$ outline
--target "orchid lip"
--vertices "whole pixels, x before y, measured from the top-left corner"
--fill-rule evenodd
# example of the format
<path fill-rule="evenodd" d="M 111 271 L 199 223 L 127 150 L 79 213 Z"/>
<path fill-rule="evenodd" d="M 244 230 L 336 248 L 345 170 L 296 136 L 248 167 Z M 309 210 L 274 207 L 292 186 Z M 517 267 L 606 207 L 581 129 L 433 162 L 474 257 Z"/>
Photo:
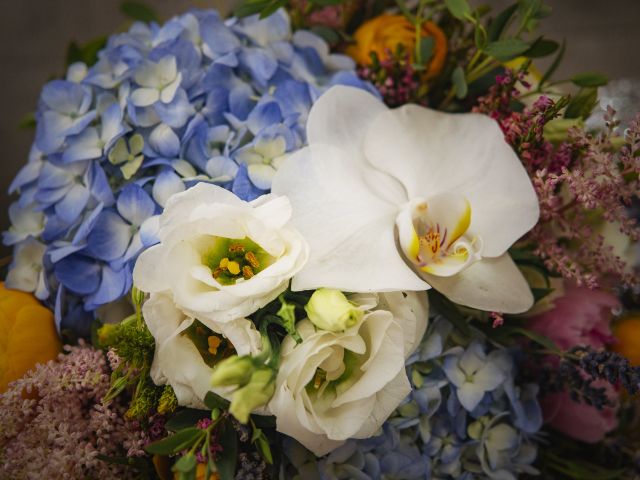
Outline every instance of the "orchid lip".
<path fill-rule="evenodd" d="M 399 246 L 405 258 L 417 272 L 446 277 L 456 274 L 480 258 L 480 240 L 469 235 L 468 229 L 471 223 L 471 206 L 464 196 L 453 193 L 443 193 L 431 197 L 427 200 L 418 197 L 405 204 L 396 219 Z"/>

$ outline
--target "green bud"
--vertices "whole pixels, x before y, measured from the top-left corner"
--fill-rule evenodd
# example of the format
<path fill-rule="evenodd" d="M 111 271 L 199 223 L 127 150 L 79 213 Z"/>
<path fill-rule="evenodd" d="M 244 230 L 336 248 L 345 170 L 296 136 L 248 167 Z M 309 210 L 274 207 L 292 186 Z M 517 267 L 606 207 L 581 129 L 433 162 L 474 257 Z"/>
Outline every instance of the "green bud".
<path fill-rule="evenodd" d="M 212 374 L 211 383 L 214 387 L 238 385 L 243 386 L 250 380 L 254 367 L 253 359 L 249 356 L 242 356 L 234 355 L 218 363 L 215 367 Z"/>
<path fill-rule="evenodd" d="M 584 126 L 584 121 L 580 118 L 576 119 L 556 118 L 546 123 L 543 130 L 543 133 L 545 140 L 558 143 L 564 141 L 568 138 L 568 131 L 572 128 L 579 128 Z"/>
<path fill-rule="evenodd" d="M 317 327 L 324 330 L 335 332 L 343 331 L 359 322 L 363 316 L 363 312 L 354 306 L 341 291 L 333 289 L 321 288 L 313 293 L 305 308 L 310 321 Z"/>
<path fill-rule="evenodd" d="M 266 366 L 262 366 L 255 370 L 247 384 L 234 392 L 229 411 L 236 419 L 242 423 L 247 423 L 251 412 L 260 407 L 267 404 L 275 392 L 275 374 L 274 370 Z"/>

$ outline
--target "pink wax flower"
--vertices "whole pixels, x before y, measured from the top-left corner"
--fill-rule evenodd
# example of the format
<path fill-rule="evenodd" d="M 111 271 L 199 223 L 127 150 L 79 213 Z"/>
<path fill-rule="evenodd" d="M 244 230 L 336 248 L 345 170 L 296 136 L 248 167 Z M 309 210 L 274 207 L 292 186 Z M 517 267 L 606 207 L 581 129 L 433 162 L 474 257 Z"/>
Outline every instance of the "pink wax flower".
<path fill-rule="evenodd" d="M 614 341 L 610 327 L 610 320 L 613 309 L 619 306 L 618 298 L 603 291 L 568 285 L 563 296 L 555 301 L 555 308 L 531 319 L 530 329 L 550 338 L 561 348 L 565 350 L 578 345 L 602 348 Z M 608 398 L 614 406 L 607 406 L 600 410 L 585 403 L 574 402 L 567 391 L 544 396 L 541 401 L 545 422 L 566 435 L 591 444 L 601 441 L 607 433 L 615 429 L 618 423 L 617 416 L 617 403 L 618 395 L 615 389 L 605 381 L 592 382 L 593 387 L 605 389 Z"/>
<path fill-rule="evenodd" d="M 619 307 L 619 301 L 615 296 L 604 291 L 567 285 L 563 296 L 555 301 L 555 308 L 531 319 L 530 329 L 550 338 L 561 348 L 565 350 L 577 345 L 601 348 L 614 341 L 610 327 L 610 318 L 613 309 Z"/>

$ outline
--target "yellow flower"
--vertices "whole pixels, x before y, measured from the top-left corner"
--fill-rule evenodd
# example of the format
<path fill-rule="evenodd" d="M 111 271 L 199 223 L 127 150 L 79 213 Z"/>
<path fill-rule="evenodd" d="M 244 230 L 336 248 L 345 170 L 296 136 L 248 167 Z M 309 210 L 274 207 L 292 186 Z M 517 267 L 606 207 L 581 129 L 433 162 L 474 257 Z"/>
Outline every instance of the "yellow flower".
<path fill-rule="evenodd" d="M 617 338 L 617 342 L 613 345 L 613 350 L 627 358 L 633 366 L 640 366 L 640 316 L 634 316 L 625 318 L 615 324 L 613 327 L 614 336 Z"/>
<path fill-rule="evenodd" d="M 54 319 L 52 312 L 41 305 L 33 295 L 19 291 L 6 289 L 3 282 L 0 282 L 0 393 L 6 390 L 9 382 L 20 378 L 37 364 L 46 362 L 56 358 L 61 349 L 61 344 L 56 331 Z"/>
<path fill-rule="evenodd" d="M 354 35 L 355 43 L 347 48 L 346 53 L 353 58 L 359 65 L 367 65 L 371 63 L 371 52 L 375 52 L 380 60 L 387 59 L 389 55 L 389 50 L 393 54 L 397 49 L 398 45 L 403 45 L 408 52 L 413 63 L 416 38 L 414 25 L 403 15 L 383 14 L 366 22 L 358 28 Z M 434 41 L 433 53 L 426 72 L 425 77 L 430 78 L 437 76 L 442 70 L 447 53 L 447 40 L 441 29 L 435 23 L 427 21 L 423 23 L 421 31 L 423 37 L 432 37 Z"/>

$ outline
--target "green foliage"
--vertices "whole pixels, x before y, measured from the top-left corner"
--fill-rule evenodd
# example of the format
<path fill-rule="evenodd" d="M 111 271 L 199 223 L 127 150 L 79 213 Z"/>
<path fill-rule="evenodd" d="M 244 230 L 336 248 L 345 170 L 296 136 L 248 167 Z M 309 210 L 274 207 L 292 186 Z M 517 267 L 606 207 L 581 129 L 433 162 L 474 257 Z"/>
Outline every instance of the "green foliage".
<path fill-rule="evenodd" d="M 120 6 L 120 12 L 134 20 L 144 22 L 146 23 L 155 22 L 159 23 L 160 19 L 154 10 L 150 7 L 143 3 L 132 1 L 123 1 Z"/>
<path fill-rule="evenodd" d="M 287 302 L 284 295 L 280 295 L 279 299 L 281 306 L 276 315 L 282 320 L 281 324 L 285 329 L 290 336 L 298 343 L 302 342 L 302 339 L 297 331 L 295 326 L 296 322 L 296 305 L 292 303 Z"/>
<path fill-rule="evenodd" d="M 235 476 L 238 447 L 238 441 L 237 434 L 230 421 L 228 421 L 221 424 L 221 427 L 218 432 L 219 442 L 222 447 L 224 453 L 215 463 L 221 480 L 233 480 Z"/>
<path fill-rule="evenodd" d="M 82 45 L 74 41 L 70 42 L 67 48 L 66 61 L 66 67 L 77 62 L 83 62 L 88 66 L 92 66 L 98 61 L 98 52 L 105 47 L 107 40 L 107 36 L 101 36 Z"/>
<path fill-rule="evenodd" d="M 121 358 L 136 368 L 140 368 L 146 365 L 150 365 L 153 358 L 155 343 L 152 335 L 144 323 L 139 321 L 134 315 L 125 320 L 119 324 L 107 324 L 100 328 L 98 335 L 100 346 L 104 348 L 113 348 Z"/>
<path fill-rule="evenodd" d="M 249 15 L 260 14 L 260 18 L 265 18 L 272 14 L 280 8 L 287 5 L 287 0 L 247 0 L 239 5 L 234 11 L 234 15 L 241 18 Z"/>
<path fill-rule="evenodd" d="M 467 317 L 462 314 L 456 304 L 455 304 L 443 295 L 434 289 L 430 289 L 428 292 L 430 308 L 447 318 L 460 332 L 467 336 L 471 335 L 471 331 L 469 326 Z"/>
<path fill-rule="evenodd" d="M 454 69 L 451 78 L 456 97 L 459 99 L 466 97 L 468 90 L 468 86 L 465 79 L 465 74 L 463 68 L 459 66 Z"/>
<path fill-rule="evenodd" d="M 529 58 L 536 58 L 545 57 L 552 54 L 558 50 L 560 46 L 557 42 L 541 37 L 539 37 L 523 55 Z"/>
<path fill-rule="evenodd" d="M 168 437 L 152 443 L 146 446 L 144 450 L 148 453 L 158 455 L 172 455 L 180 452 L 193 446 L 196 442 L 204 440 L 206 436 L 206 431 L 195 427 L 189 427 L 181 430 Z"/>
<path fill-rule="evenodd" d="M 166 421 L 165 428 L 169 431 L 176 432 L 196 425 L 199 420 L 210 417 L 211 412 L 206 410 L 192 409 L 188 407 L 177 412 Z"/>
<path fill-rule="evenodd" d="M 517 38 L 509 38 L 502 40 L 498 40 L 489 44 L 483 52 L 501 62 L 506 62 L 526 52 L 530 47 L 529 43 L 526 42 Z"/>
<path fill-rule="evenodd" d="M 451 14 L 456 18 L 460 20 L 465 20 L 471 16 L 471 8 L 467 0 L 444 0 L 445 5 Z"/>
<path fill-rule="evenodd" d="M 543 75 L 539 83 L 540 86 L 544 85 L 551 77 L 555 72 L 559 66 L 564 56 L 566 49 L 566 40 L 563 39 L 562 43 L 559 50 L 550 66 L 548 68 Z"/>
<path fill-rule="evenodd" d="M 606 75 L 599 73 L 580 73 L 582 74 L 577 74 L 570 78 L 571 82 L 578 86 L 583 87 L 597 87 L 606 85 L 608 82 L 608 78 Z"/>
<path fill-rule="evenodd" d="M 587 87 L 581 89 L 570 101 L 565 111 L 565 118 L 571 119 L 580 118 L 585 119 L 589 117 L 594 108 L 597 103 L 597 87 Z"/>
<path fill-rule="evenodd" d="M 490 22 L 487 32 L 489 42 L 495 42 L 500 38 L 510 22 L 518 8 L 518 4 L 513 4 L 505 9 L 496 16 L 495 19 Z"/>

